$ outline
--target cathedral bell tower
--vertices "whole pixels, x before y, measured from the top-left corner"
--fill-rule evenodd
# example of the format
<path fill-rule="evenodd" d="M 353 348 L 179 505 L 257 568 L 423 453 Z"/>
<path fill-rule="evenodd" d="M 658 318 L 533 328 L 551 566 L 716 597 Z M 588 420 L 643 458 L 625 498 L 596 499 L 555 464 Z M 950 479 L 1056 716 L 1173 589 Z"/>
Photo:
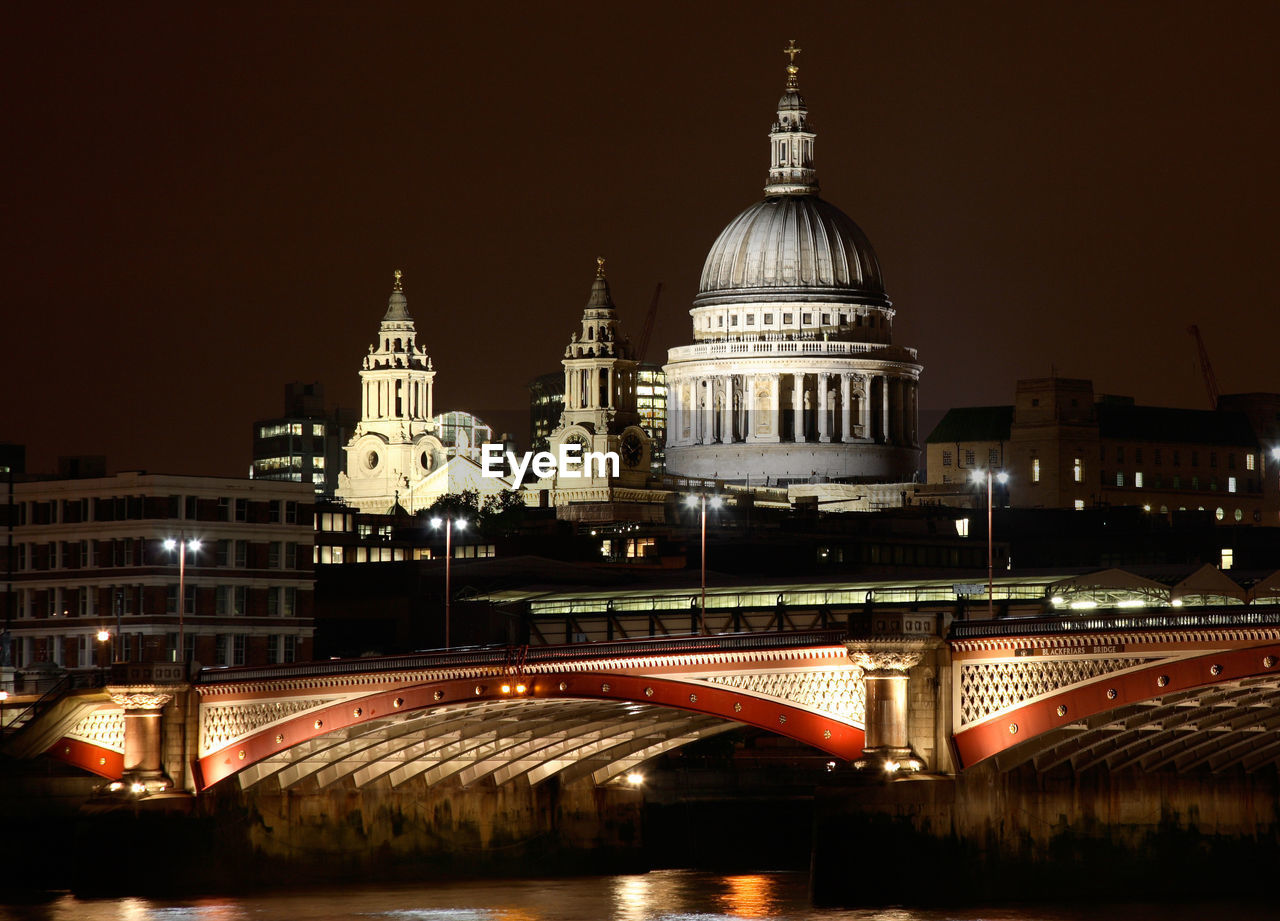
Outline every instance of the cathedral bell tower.
<path fill-rule="evenodd" d="M 346 448 L 346 472 L 339 477 L 338 497 L 366 512 L 386 513 L 397 501 L 411 510 L 412 497 L 424 479 L 447 460 L 445 449 L 433 432 L 433 384 L 435 372 L 424 347 L 416 343 L 416 330 L 402 286 L 402 272 L 394 272 L 394 284 L 375 344 L 370 347 L 360 369 L 362 418 Z"/>
<path fill-rule="evenodd" d="M 580 332 L 574 332 L 564 354 L 565 407 L 556 430 L 549 436 L 550 447 L 557 455 L 562 444 L 577 443 L 582 454 L 613 452 L 619 459 L 619 475 L 601 475 L 596 467 L 580 464 L 568 474 L 562 470 L 556 477 L 559 490 L 607 490 L 612 486 L 643 487 L 648 477 L 652 440 L 639 424 L 636 395 L 638 365 L 629 338 L 623 333 L 604 270 L 604 258 L 599 258 L 590 297 L 583 311 Z"/>

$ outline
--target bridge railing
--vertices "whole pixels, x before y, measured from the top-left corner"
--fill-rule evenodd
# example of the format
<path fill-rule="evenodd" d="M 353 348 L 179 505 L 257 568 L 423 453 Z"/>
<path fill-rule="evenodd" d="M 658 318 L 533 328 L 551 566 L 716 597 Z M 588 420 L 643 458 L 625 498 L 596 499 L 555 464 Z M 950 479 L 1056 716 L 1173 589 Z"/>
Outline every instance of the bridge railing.
<path fill-rule="evenodd" d="M 1145 631 L 1154 630 L 1226 627 L 1280 626 L 1280 608 L 1253 609 L 1229 608 L 1141 613 L 1101 612 L 1021 618 L 998 621 L 970 621 L 953 623 L 949 632 L 950 639 L 975 639 L 1027 635 L 1066 634 L 1130 630 Z"/>
<path fill-rule="evenodd" d="M 525 666 L 543 662 L 562 662 L 688 653 L 787 649 L 839 644 L 847 637 L 844 629 L 782 633 L 747 633 L 706 636 L 694 635 L 583 644 L 527 647 L 496 646 L 432 651 L 405 655 L 322 661 L 265 667 L 203 668 L 197 679 L 199 683 L 210 684 L 302 677 L 463 667 L 488 667 L 515 670 L 521 660 Z"/>

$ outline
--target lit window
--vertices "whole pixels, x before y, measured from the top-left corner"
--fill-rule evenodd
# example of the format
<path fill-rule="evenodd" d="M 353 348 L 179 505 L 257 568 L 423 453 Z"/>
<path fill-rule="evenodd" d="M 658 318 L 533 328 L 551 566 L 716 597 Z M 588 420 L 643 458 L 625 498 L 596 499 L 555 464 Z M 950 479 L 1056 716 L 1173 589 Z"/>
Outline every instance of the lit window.
<path fill-rule="evenodd" d="M 1237 508 L 1234 512 L 1234 518 L 1236 522 L 1241 522 L 1243 519 L 1243 513 L 1242 509 Z"/>
<path fill-rule="evenodd" d="M 1228 485 L 1228 493 L 1237 493 L 1237 479 L 1233 476 L 1229 476 L 1227 481 Z"/>
<path fill-rule="evenodd" d="M 325 426 L 322 424 L 313 424 L 313 437 L 323 437 L 325 434 Z"/>
<path fill-rule="evenodd" d="M 965 452 L 965 462 L 967 466 L 973 466 L 975 463 L 975 452 L 971 449 L 967 449 Z"/>
<path fill-rule="evenodd" d="M 1081 458 L 1077 457 L 1073 459 L 1073 480 L 1077 483 L 1082 483 L 1084 479 L 1083 463 Z"/>
<path fill-rule="evenodd" d="M 1083 510 L 1085 506 L 1084 504 L 1084 500 L 1080 499 L 1076 499 L 1074 502 L 1074 508 L 1077 510 Z"/>
<path fill-rule="evenodd" d="M 1221 551 L 1221 563 L 1220 568 L 1223 570 L 1228 570 L 1232 568 L 1234 559 L 1233 548 L 1223 548 Z"/>
<path fill-rule="evenodd" d="M 1125 484 L 1124 472 L 1118 471 L 1115 476 L 1115 485 L 1122 488 Z"/>
<path fill-rule="evenodd" d="M 968 518 L 956 519 L 955 524 L 958 536 L 963 537 L 967 537 L 969 534 L 969 524 L 970 522 Z"/>
<path fill-rule="evenodd" d="M 1134 486 L 1141 489 L 1144 485 L 1144 477 L 1143 472 L 1139 471 L 1134 473 Z"/>
<path fill-rule="evenodd" d="M 1252 472 L 1255 468 L 1255 456 L 1251 453 L 1247 453 L 1245 456 L 1245 469 Z"/>
<path fill-rule="evenodd" d="M 1221 506 L 1215 509 L 1215 516 L 1216 520 L 1220 521 L 1224 519 L 1224 510 Z"/>
<path fill-rule="evenodd" d="M 1040 458 L 1032 458 L 1032 482 L 1036 483 L 1040 482 Z"/>

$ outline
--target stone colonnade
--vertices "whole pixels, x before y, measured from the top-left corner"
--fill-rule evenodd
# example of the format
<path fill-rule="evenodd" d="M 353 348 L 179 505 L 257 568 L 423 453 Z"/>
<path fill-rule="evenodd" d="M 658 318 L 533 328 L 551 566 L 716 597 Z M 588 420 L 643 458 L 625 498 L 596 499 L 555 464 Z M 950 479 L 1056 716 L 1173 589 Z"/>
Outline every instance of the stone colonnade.
<path fill-rule="evenodd" d="M 883 372 L 815 372 L 669 375 L 667 446 L 742 443 L 812 443 L 851 442 L 915 445 L 918 426 L 918 382 L 912 377 Z"/>

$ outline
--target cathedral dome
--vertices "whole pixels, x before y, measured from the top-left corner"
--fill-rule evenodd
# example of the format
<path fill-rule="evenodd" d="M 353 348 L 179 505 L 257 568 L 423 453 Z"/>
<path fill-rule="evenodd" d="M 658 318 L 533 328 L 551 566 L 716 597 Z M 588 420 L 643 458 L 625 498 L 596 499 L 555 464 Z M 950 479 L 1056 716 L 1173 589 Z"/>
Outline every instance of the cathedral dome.
<path fill-rule="evenodd" d="M 784 194 L 770 197 L 749 207 L 725 227 L 711 248 L 705 261 L 695 307 L 727 303 L 812 300 L 845 303 L 888 305 L 877 257 L 864 233 L 856 223 L 835 206 L 814 195 Z"/>

